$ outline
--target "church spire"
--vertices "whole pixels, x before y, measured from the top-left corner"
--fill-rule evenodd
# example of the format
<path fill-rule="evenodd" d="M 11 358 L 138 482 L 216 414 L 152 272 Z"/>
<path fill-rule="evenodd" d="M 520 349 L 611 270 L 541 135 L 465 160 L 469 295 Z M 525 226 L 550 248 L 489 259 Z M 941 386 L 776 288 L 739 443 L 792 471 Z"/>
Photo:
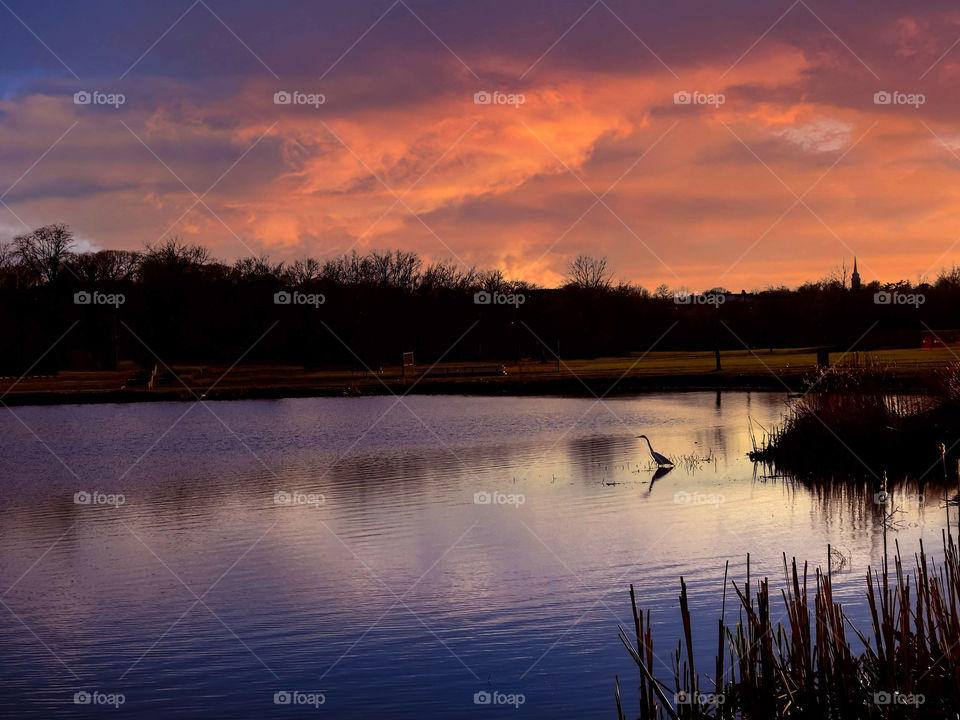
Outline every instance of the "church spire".
<path fill-rule="evenodd" d="M 859 290 L 861 286 L 861 279 L 857 269 L 857 261 L 855 255 L 853 270 L 851 276 L 851 290 Z"/>

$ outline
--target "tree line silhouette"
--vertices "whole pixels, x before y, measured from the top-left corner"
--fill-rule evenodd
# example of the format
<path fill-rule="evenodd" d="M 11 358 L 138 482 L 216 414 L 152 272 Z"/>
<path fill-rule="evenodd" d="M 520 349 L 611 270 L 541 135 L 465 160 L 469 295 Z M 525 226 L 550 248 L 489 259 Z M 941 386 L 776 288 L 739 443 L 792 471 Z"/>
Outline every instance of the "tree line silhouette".
<path fill-rule="evenodd" d="M 556 356 L 583 358 L 658 350 L 766 349 L 781 347 L 831 347 L 841 350 L 896 346 L 918 347 L 923 331 L 959 328 L 960 268 L 943 271 L 934 283 L 872 283 L 852 292 L 840 274 L 795 288 L 773 287 L 747 294 L 712 287 L 713 303 L 661 283 L 653 292 L 629 282 L 615 282 L 605 259 L 582 254 L 570 262 L 565 283 L 556 289 L 505 278 L 501 271 L 465 268 L 444 259 L 427 263 L 415 253 L 403 250 L 356 252 L 322 261 L 308 257 L 288 264 L 271 262 L 267 256 L 243 258 L 229 265 L 215 259 L 207 249 L 175 238 L 146 246 L 142 251 L 112 250 L 79 253 L 69 226 L 53 223 L 0 244 L 0 375 L 114 368 L 119 360 L 134 360 L 149 368 L 156 362 L 197 364 L 270 363 L 363 368 L 398 364 L 403 351 L 414 351 L 418 364 L 446 361 L 556 361 Z M 878 292 L 900 297 L 923 296 L 922 304 L 877 301 Z"/>

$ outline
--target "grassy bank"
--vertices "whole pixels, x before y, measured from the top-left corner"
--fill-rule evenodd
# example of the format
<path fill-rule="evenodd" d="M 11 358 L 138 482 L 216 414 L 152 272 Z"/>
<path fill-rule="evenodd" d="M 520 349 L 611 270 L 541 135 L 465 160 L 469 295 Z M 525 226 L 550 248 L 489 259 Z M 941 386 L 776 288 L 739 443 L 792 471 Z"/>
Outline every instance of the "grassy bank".
<path fill-rule="evenodd" d="M 491 366 L 502 365 L 505 373 L 462 377 L 421 377 L 425 371 L 449 370 L 476 364 L 447 362 L 434 366 L 422 364 L 404 369 L 397 365 L 378 367 L 322 368 L 288 365 L 208 366 L 173 364 L 173 375 L 154 390 L 128 382 L 142 368 L 122 362 L 116 371 L 62 372 L 50 377 L 0 378 L 0 394 L 6 404 L 51 404 L 71 402 L 132 402 L 166 400 L 188 400 L 201 396 L 213 399 L 362 395 L 412 392 L 490 395 L 511 394 L 601 395 L 610 391 L 624 393 L 657 390 L 729 389 L 798 390 L 816 367 L 816 351 L 810 347 L 757 352 L 731 351 L 721 352 L 721 370 L 717 371 L 713 352 L 655 352 L 617 357 L 570 360 L 524 358 L 485 363 Z M 888 380 L 908 390 L 920 388 L 927 376 L 947 366 L 954 358 L 951 349 L 930 350 L 904 349 L 879 351 L 864 355 L 890 368 Z M 831 363 L 842 359 L 842 354 L 832 354 Z"/>

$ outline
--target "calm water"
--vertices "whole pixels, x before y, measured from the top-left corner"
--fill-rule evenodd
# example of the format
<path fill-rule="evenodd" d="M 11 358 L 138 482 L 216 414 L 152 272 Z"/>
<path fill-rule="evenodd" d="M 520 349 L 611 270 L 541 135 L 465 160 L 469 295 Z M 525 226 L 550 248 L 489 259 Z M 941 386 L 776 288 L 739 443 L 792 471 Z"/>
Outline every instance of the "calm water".
<path fill-rule="evenodd" d="M 689 585 L 703 663 L 711 665 L 724 563 L 729 559 L 732 578 L 742 579 L 749 551 L 754 576 L 782 577 L 781 553 L 823 563 L 829 542 L 849 557 L 849 571 L 837 576 L 838 593 L 854 621 L 866 619 L 862 575 L 883 552 L 879 513 L 870 493 L 811 491 L 788 481 L 758 477 L 748 459 L 750 422 L 774 425 L 786 408 L 783 393 L 694 393 L 609 399 L 427 397 L 335 399 L 15 408 L 0 415 L 0 530 L 4 544 L 0 560 L 0 717 L 407 717 L 411 718 L 612 717 L 614 676 L 618 673 L 629 713 L 637 669 L 617 639 L 617 625 L 633 626 L 627 590 L 634 583 L 642 606 L 653 609 L 660 678 L 671 680 L 667 664 L 680 632 L 677 598 L 681 574 Z M 944 510 L 929 495 L 925 505 L 906 500 L 897 539 L 911 557 L 921 536 L 929 549 L 938 549 Z M 640 432 L 650 435 L 658 452 L 685 462 L 655 482 Z M 521 707 L 475 705 L 474 694 L 485 691 L 524 696 Z M 96 702 L 125 697 L 120 707 L 74 704 L 76 692 L 99 693 Z M 276 692 L 302 692 L 297 701 L 325 700 L 317 707 L 275 704 Z"/>

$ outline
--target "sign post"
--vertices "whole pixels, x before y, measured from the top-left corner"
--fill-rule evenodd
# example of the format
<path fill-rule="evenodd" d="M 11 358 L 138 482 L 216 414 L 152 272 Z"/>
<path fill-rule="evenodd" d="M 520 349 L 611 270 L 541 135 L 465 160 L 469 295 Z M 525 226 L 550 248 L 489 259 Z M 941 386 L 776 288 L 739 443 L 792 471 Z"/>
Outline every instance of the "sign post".
<path fill-rule="evenodd" d="M 414 352 L 403 352 L 402 356 L 401 373 L 402 383 L 406 385 L 406 367 L 414 367 Z"/>

